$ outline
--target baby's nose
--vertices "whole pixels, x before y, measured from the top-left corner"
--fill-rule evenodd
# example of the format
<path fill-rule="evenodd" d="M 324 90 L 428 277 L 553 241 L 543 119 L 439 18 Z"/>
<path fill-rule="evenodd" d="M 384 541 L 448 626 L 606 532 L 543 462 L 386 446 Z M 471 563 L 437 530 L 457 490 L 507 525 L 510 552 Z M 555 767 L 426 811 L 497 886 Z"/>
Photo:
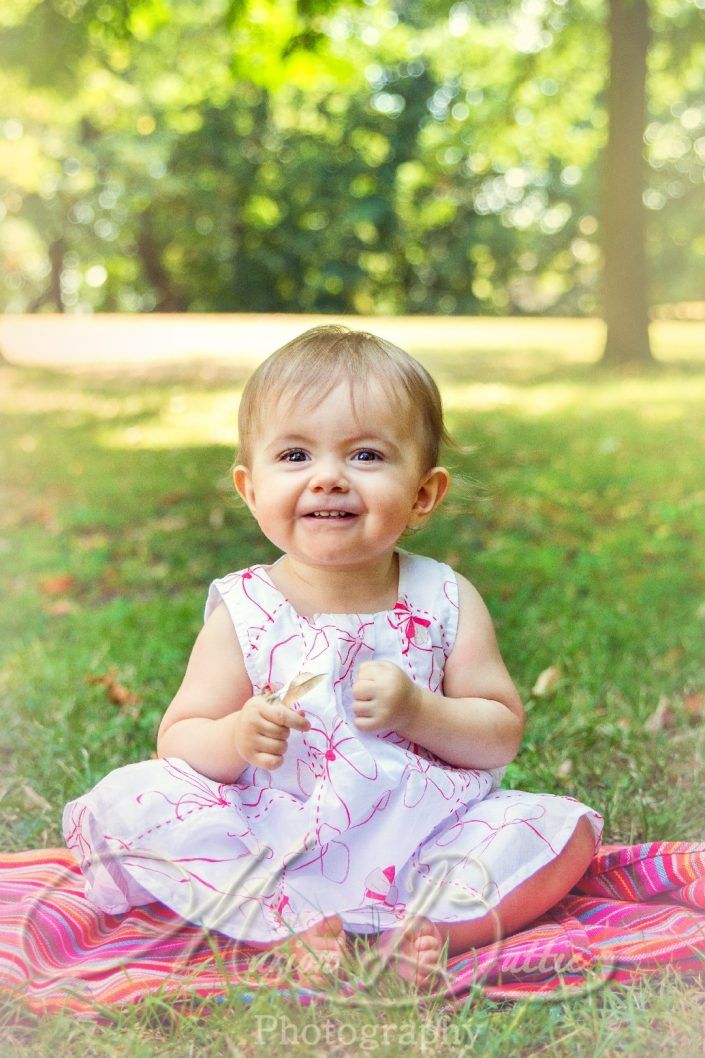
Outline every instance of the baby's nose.
<path fill-rule="evenodd" d="M 336 462 L 331 462 L 319 465 L 315 470 L 310 480 L 310 488 L 314 490 L 333 491 L 331 490 L 347 492 L 349 488 L 348 482 L 342 469 Z"/>

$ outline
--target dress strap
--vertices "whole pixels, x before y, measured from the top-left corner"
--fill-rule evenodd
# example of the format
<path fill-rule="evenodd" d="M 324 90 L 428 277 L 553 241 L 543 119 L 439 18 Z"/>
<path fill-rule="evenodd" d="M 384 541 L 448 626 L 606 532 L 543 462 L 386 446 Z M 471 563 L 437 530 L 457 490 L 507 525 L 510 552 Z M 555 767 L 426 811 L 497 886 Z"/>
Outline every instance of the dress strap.
<path fill-rule="evenodd" d="M 247 671 L 253 686 L 257 690 L 266 686 L 268 677 L 265 667 L 266 651 L 260 648 L 271 631 L 285 601 L 272 584 L 261 565 L 256 565 L 215 580 L 210 584 L 204 611 L 204 622 L 220 602 L 224 603 L 231 618 L 243 655 Z"/>
<path fill-rule="evenodd" d="M 450 566 L 431 558 L 400 550 L 400 568 L 399 601 L 396 609 L 408 607 L 414 621 L 419 624 L 416 637 L 422 636 L 421 624 L 432 619 L 435 630 L 435 635 L 439 637 L 438 646 L 442 647 L 445 658 L 449 655 L 455 643 L 458 625 L 458 584 L 456 574 Z"/>

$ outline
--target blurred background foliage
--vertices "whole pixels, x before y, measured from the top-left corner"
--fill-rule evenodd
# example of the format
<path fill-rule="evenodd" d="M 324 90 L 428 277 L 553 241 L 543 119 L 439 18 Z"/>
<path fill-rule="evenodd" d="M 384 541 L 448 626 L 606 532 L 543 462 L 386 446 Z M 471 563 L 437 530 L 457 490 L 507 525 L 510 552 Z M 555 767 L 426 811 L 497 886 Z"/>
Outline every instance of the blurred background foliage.
<path fill-rule="evenodd" d="M 104 0 L 3 0 L 0 10 L 0 308 L 8 312 L 267 311 L 370 313 L 592 314 L 599 309 L 601 152 L 607 137 L 605 97 L 609 47 L 605 0 L 535 0 L 441 3 L 431 0 Z M 705 236 L 705 0 L 652 0 L 645 151 L 649 170 L 643 197 L 648 215 L 647 247 L 652 270 L 651 302 L 657 306 L 701 300 Z"/>

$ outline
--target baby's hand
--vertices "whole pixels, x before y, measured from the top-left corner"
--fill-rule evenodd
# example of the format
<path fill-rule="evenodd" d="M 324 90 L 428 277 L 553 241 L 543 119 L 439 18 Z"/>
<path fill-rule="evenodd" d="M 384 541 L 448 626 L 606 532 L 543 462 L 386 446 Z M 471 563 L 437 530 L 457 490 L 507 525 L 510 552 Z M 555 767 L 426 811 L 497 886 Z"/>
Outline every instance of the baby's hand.
<path fill-rule="evenodd" d="M 311 725 L 302 712 L 297 712 L 282 702 L 267 695 L 259 694 L 248 699 L 236 716 L 236 748 L 242 757 L 251 765 L 269 770 L 277 769 L 283 763 L 290 729 L 295 728 L 305 732 Z"/>
<path fill-rule="evenodd" d="M 413 715 L 418 695 L 418 687 L 395 664 L 385 661 L 375 661 L 361 663 L 357 680 L 353 686 L 354 703 L 353 708 L 355 714 L 357 727 L 362 730 L 373 731 L 395 729 Z"/>

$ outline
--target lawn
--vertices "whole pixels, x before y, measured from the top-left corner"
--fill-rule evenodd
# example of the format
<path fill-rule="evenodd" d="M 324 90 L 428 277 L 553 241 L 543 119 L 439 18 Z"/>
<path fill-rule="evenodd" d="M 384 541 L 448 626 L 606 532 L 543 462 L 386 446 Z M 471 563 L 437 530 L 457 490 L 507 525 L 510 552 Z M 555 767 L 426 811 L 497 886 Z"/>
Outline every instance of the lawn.
<path fill-rule="evenodd" d="M 680 349 L 673 333 L 659 368 L 645 373 L 600 374 L 564 325 L 562 346 L 543 344 L 534 320 L 524 344 L 517 325 L 493 342 L 489 328 L 473 343 L 415 347 L 442 387 L 450 429 L 462 448 L 447 454 L 454 476 L 453 494 L 428 527 L 403 546 L 450 562 L 477 585 L 493 613 L 503 654 L 527 705 L 527 735 L 504 783 L 520 788 L 571 794 L 604 813 L 607 841 L 701 840 L 705 737 L 705 470 L 705 358 L 705 329 L 693 324 Z M 0 369 L 1 445 L 4 495 L 0 512 L 0 549 L 4 570 L 0 610 L 0 755 L 0 848 L 5 851 L 60 844 L 60 807 L 114 767 L 150 756 L 160 716 L 177 688 L 199 625 L 210 579 L 275 555 L 231 490 L 237 400 L 249 365 L 243 357 L 234 364 L 199 362 L 107 373 L 3 365 Z M 288 1019 L 291 1054 L 398 1053 L 556 1055 L 701 1055 L 704 1023 L 702 985 L 668 976 L 621 992 L 605 990 L 568 1002 L 498 1006 L 476 997 L 446 1023 L 430 1008 L 403 1012 L 415 1027 L 364 1040 L 362 1024 L 375 1025 L 375 1011 L 345 1015 L 358 1026 L 357 1045 L 335 1029 L 340 1012 L 291 1009 L 277 996 L 260 996 L 254 1005 L 218 1006 L 207 1021 L 185 1018 L 156 1001 L 98 1028 L 66 1018 L 21 1019 L 10 1003 L 0 1008 L 4 1052 L 20 1058 L 75 1053 L 106 1056 L 259 1055 L 286 1041 L 262 1031 L 264 1014 Z M 556 668 L 548 694 L 534 690 L 540 674 Z"/>

